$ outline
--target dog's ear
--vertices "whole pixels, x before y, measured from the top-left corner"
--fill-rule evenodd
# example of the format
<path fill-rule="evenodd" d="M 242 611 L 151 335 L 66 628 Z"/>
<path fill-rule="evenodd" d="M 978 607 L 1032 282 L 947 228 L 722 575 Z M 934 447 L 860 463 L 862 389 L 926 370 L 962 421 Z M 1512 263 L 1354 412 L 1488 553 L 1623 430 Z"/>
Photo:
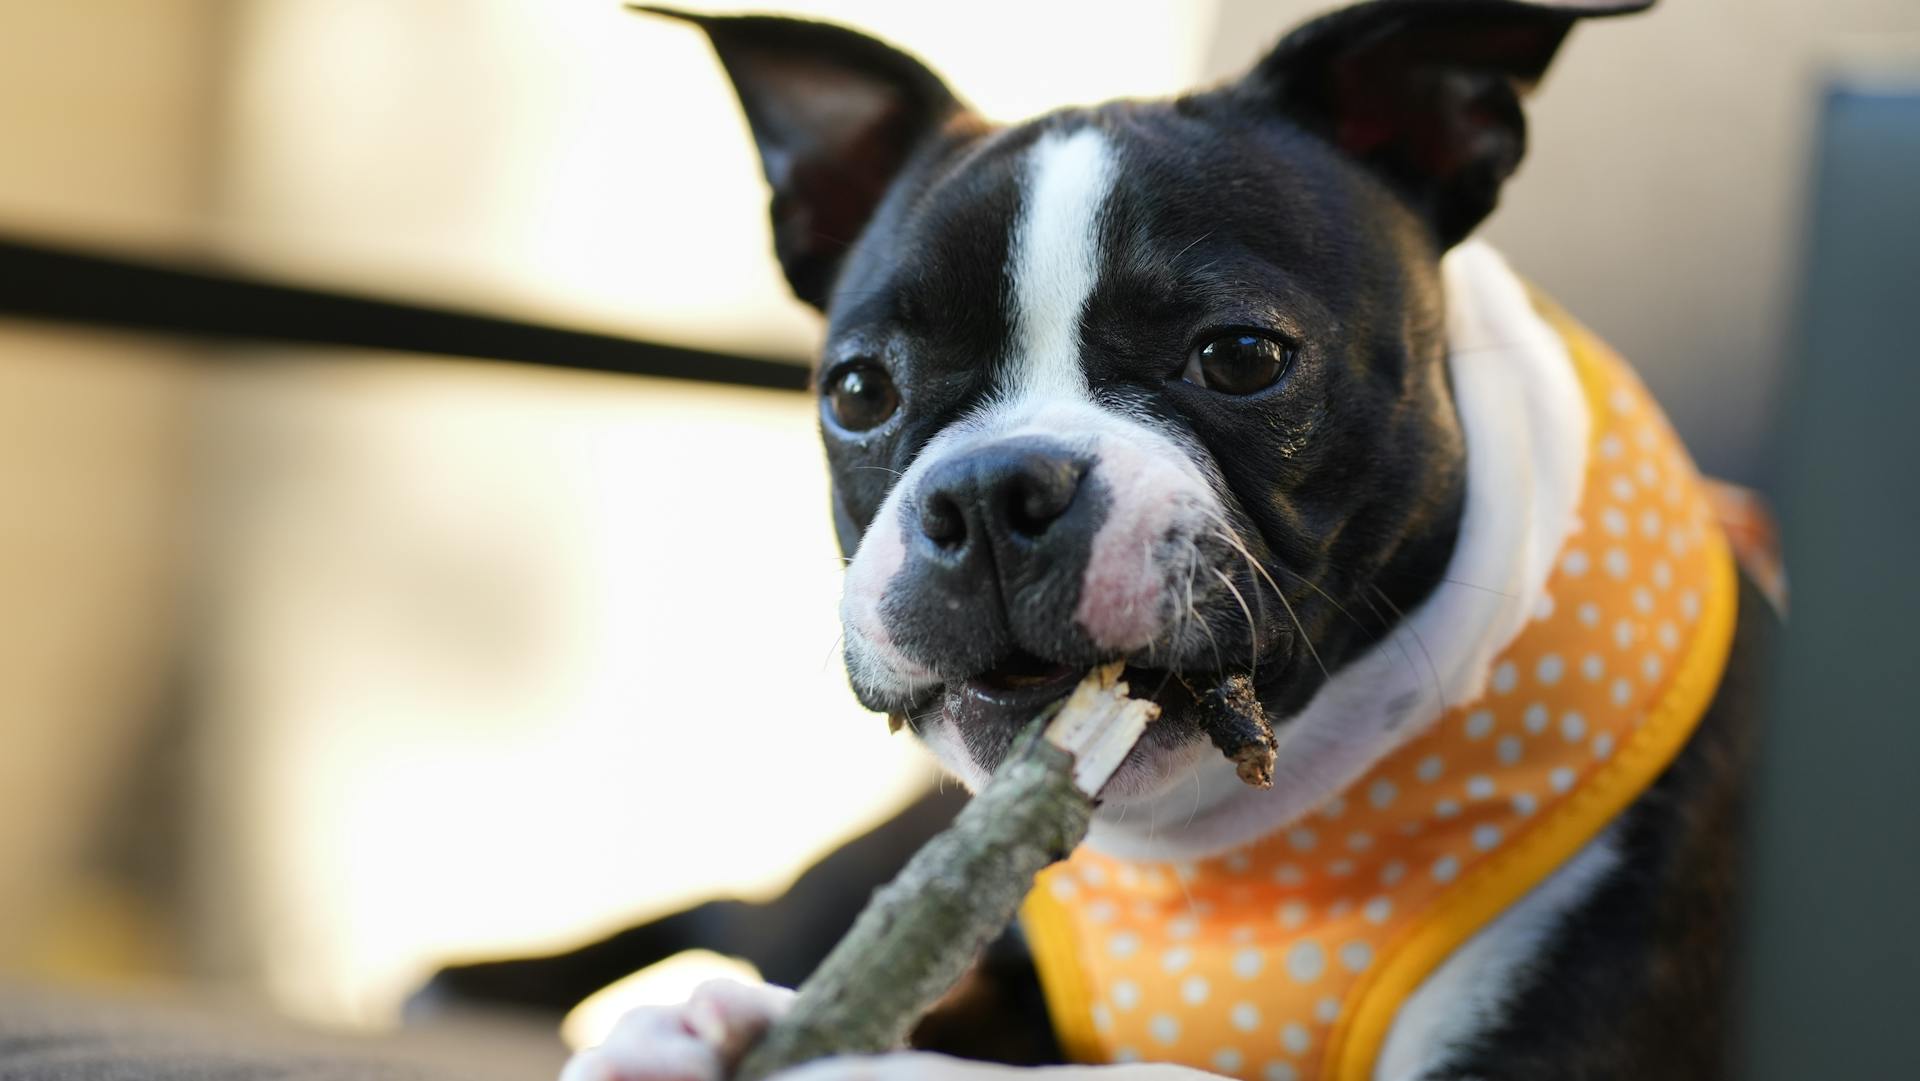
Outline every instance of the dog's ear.
<path fill-rule="evenodd" d="M 1287 35 L 1235 89 L 1315 132 L 1386 180 L 1431 224 L 1443 250 L 1464 238 L 1494 208 L 1502 183 L 1513 173 L 1524 153 L 1527 133 L 1519 99 L 1539 80 L 1571 25 L 1581 18 L 1644 11 L 1654 0 L 1523 2 L 1519 0 L 1374 0 L 1312 20 Z"/>
<path fill-rule="evenodd" d="M 632 5 L 637 10 L 691 22 L 706 32 L 735 88 L 756 141 L 772 193 L 771 214 L 777 255 L 796 296 L 817 308 L 825 308 L 842 257 L 871 218 L 894 178 L 916 149 L 964 109 L 939 78 L 916 59 L 873 38 L 830 24 L 767 16 L 713 17 L 646 5 Z"/>

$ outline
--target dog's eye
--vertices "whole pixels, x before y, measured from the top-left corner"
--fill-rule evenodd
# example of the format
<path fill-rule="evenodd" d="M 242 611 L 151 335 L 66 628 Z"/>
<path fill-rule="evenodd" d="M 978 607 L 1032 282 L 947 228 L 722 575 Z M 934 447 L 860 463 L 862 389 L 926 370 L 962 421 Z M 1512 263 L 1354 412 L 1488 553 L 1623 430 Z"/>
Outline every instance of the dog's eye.
<path fill-rule="evenodd" d="M 884 370 L 868 362 L 855 362 L 833 376 L 827 391 L 828 403 L 834 419 L 839 426 L 850 431 L 863 431 L 879 426 L 894 414 L 898 407 L 900 399 L 893 382 Z"/>
<path fill-rule="evenodd" d="M 1181 375 L 1186 381 L 1218 392 L 1235 395 L 1251 394 L 1274 384 L 1285 374 L 1292 360 L 1292 350 L 1280 341 L 1253 332 L 1233 331 L 1207 340 L 1193 350 Z"/>

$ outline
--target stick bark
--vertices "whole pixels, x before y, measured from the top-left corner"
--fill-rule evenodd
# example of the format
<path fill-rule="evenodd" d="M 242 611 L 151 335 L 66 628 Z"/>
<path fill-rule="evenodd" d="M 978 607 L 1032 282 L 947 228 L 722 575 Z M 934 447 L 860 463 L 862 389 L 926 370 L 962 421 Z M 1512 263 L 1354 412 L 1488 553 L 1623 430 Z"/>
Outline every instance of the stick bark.
<path fill-rule="evenodd" d="M 951 827 L 928 842 L 892 881 L 880 888 L 847 934 L 800 989 L 789 1010 L 742 1060 L 733 1081 L 761 1081 L 775 1072 L 828 1055 L 884 1052 L 902 1046 L 915 1023 L 963 976 L 981 950 L 1004 931 L 1039 871 L 1068 854 L 1086 834 L 1094 801 L 1072 783 L 1073 756 L 1041 739 L 1038 723 L 1029 729 L 981 792 L 960 811 Z"/>
<path fill-rule="evenodd" d="M 1057 711 L 1043 711 L 1021 735 L 988 784 L 959 813 L 950 827 L 926 843 L 891 882 L 877 890 L 850 930 L 799 990 L 789 1009 L 741 1060 L 731 1081 L 762 1081 L 773 1073 L 828 1055 L 878 1053 L 902 1047 L 915 1023 L 959 981 L 982 950 L 1006 929 L 1041 869 L 1067 856 L 1086 835 L 1098 790 L 1118 767 L 1158 708 L 1153 703 L 1128 699 L 1118 663 L 1092 673 Z"/>

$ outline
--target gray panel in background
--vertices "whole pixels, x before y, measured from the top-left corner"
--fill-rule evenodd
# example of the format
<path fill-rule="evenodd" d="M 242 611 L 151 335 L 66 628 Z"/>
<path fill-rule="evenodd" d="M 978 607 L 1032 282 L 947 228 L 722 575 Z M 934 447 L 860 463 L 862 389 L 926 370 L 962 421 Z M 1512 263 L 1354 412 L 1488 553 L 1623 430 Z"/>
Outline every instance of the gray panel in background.
<path fill-rule="evenodd" d="M 1755 848 L 1745 975 L 1744 1079 L 1789 1081 L 1920 1078 L 1920 717 L 1916 621 L 1920 619 L 1920 358 L 1915 325 L 1920 309 L 1920 78 L 1909 92 L 1837 87 L 1824 100 L 1796 366 L 1786 384 L 1780 472 L 1786 549 L 1793 578 L 1793 610 L 1783 642 L 1757 788 Z"/>

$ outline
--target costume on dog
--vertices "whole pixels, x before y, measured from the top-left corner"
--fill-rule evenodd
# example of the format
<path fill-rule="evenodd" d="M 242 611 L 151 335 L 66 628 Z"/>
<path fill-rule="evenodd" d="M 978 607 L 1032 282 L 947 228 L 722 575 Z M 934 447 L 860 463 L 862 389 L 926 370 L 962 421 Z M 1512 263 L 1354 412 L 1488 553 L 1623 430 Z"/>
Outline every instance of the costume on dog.
<path fill-rule="evenodd" d="M 1563 341 L 1587 401 L 1592 427 L 1577 522 L 1559 551 L 1534 616 L 1500 654 L 1479 699 L 1447 708 L 1435 723 L 1383 759 L 1320 811 L 1251 845 L 1193 863 L 1129 862 L 1082 850 L 1041 877 L 1023 916 L 1057 1032 L 1069 1057 L 1080 1062 L 1165 1061 L 1261 1081 L 1366 1081 L 1400 1007 L 1437 965 L 1577 853 L 1653 783 L 1686 742 L 1714 695 L 1732 641 L 1737 589 L 1732 560 L 1707 487 L 1655 403 L 1622 359 L 1550 303 L 1536 297 L 1534 308 Z"/>

